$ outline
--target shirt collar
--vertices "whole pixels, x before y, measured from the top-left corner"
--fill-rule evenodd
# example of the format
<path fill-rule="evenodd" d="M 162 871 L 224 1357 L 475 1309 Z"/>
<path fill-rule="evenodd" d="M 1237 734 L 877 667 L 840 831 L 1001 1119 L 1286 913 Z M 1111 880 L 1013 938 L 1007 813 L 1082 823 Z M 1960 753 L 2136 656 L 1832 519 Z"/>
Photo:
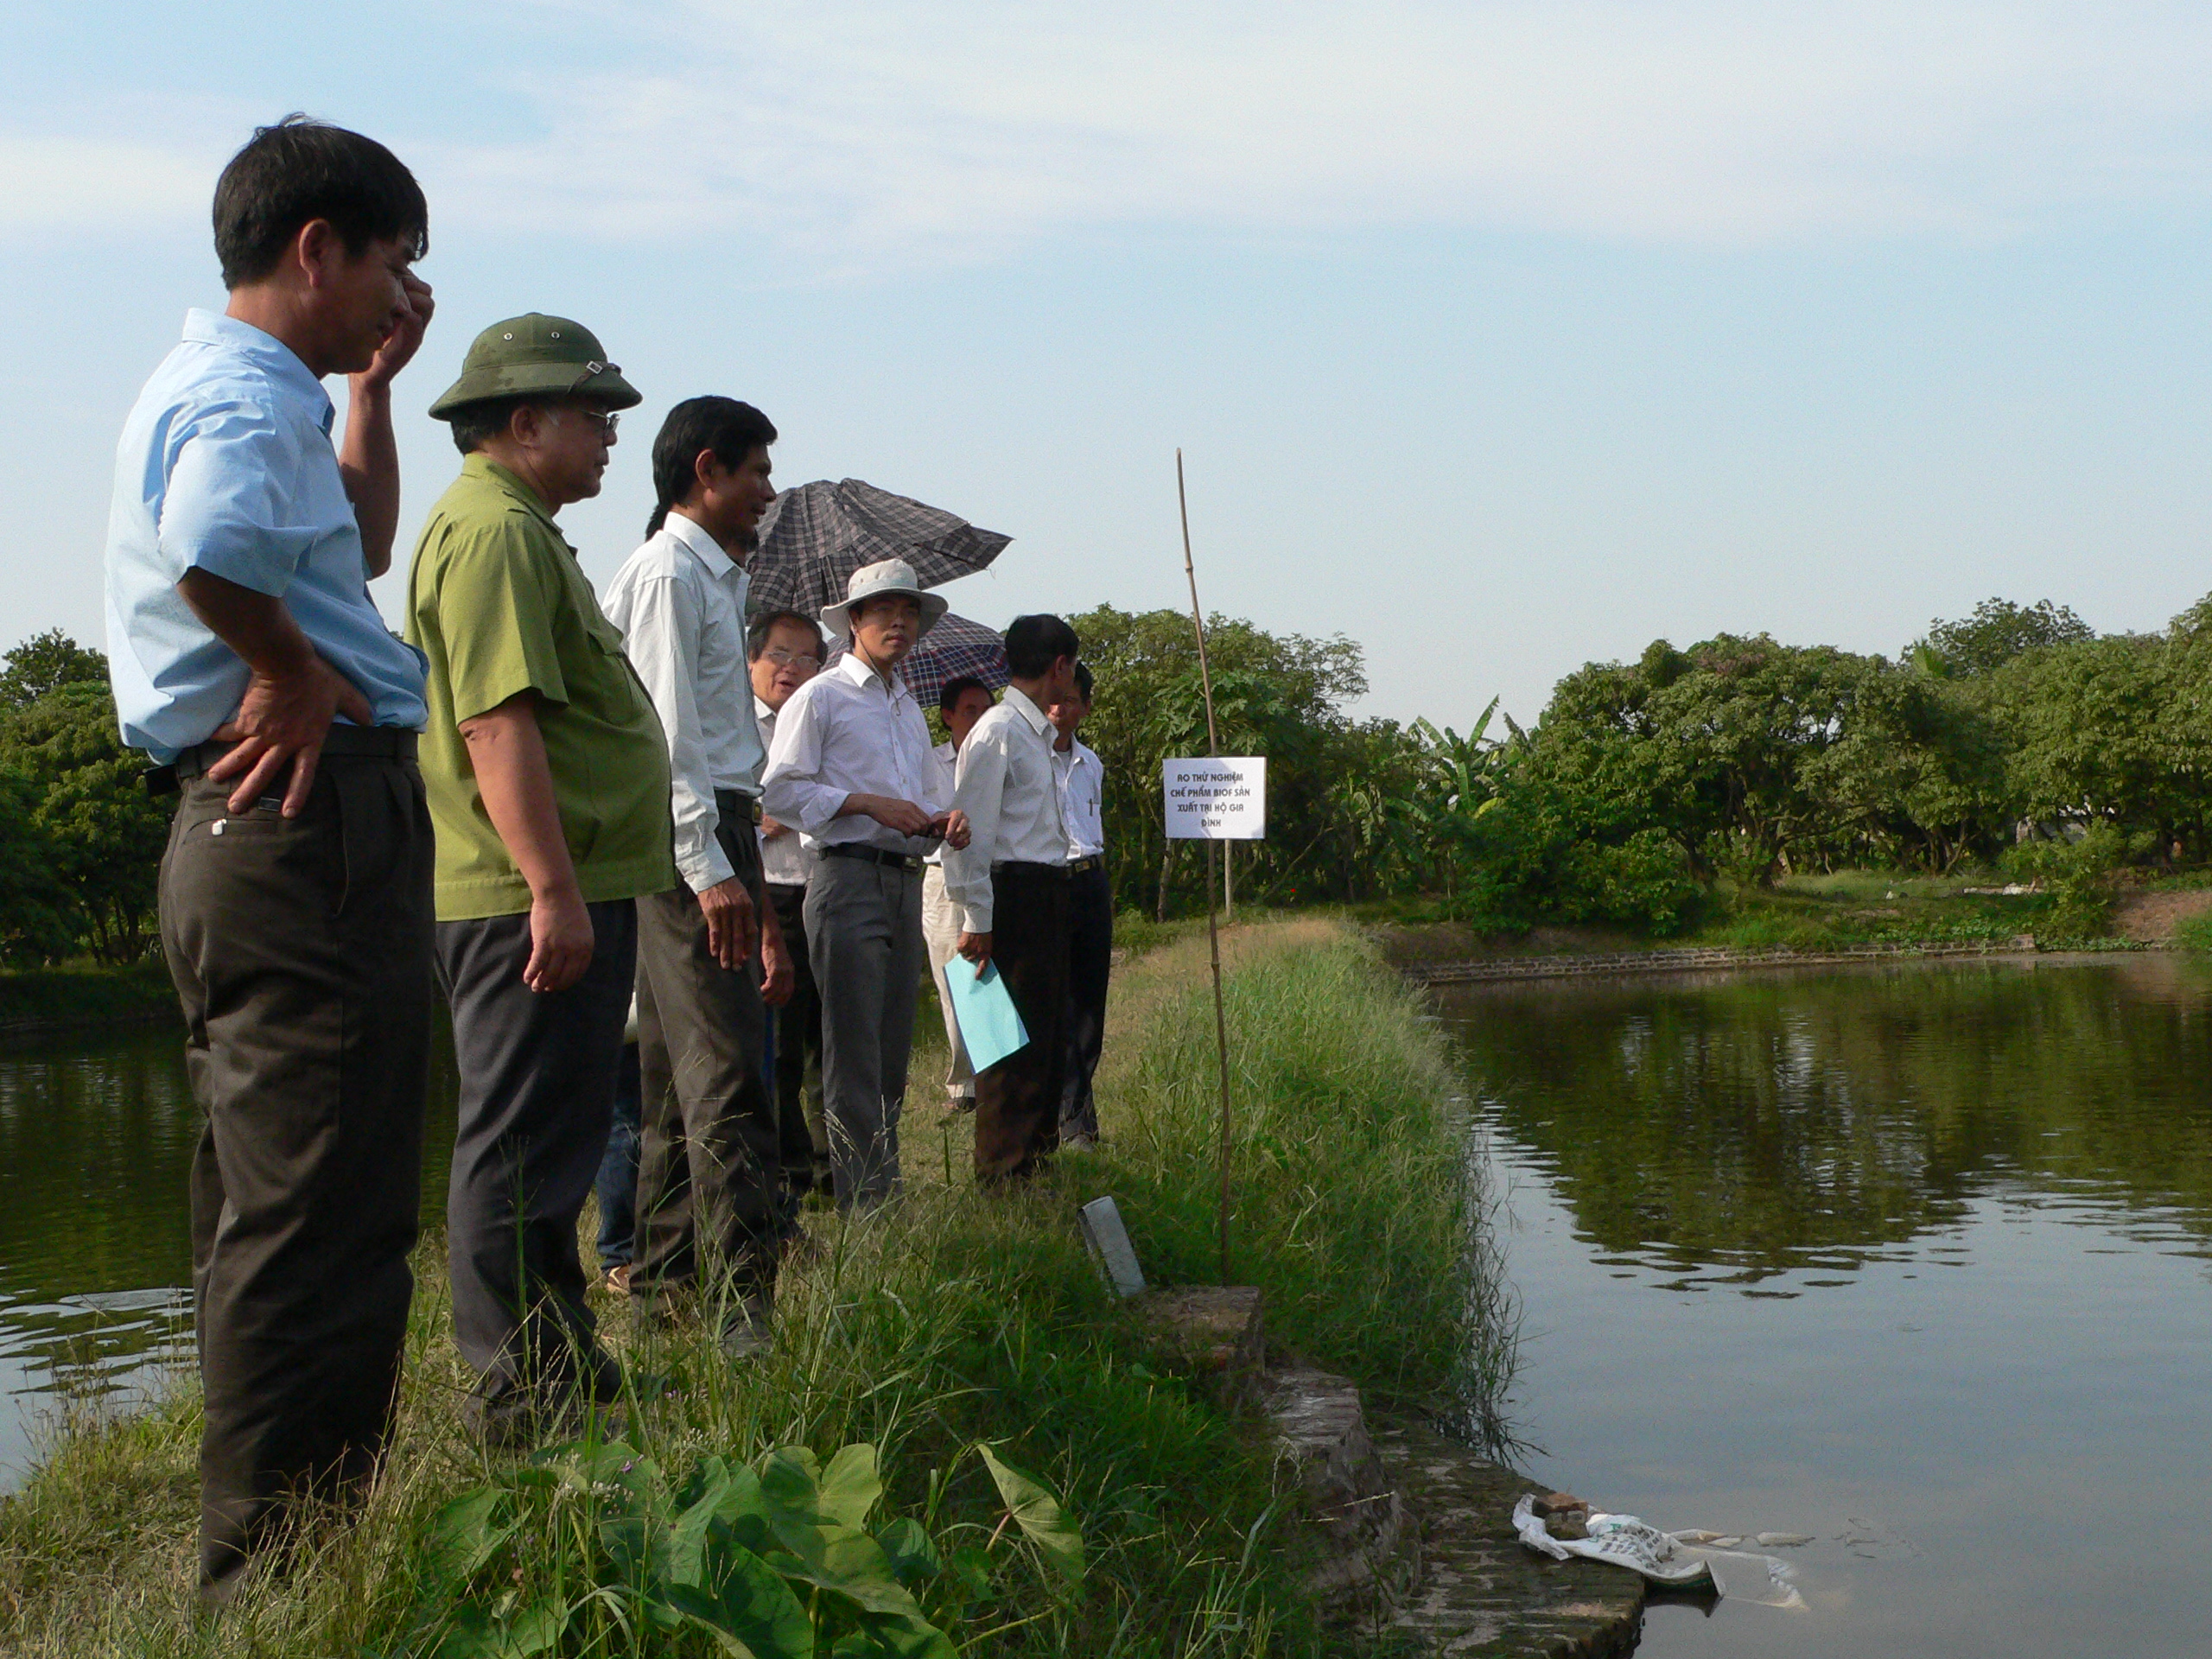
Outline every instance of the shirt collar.
<path fill-rule="evenodd" d="M 837 657 L 832 671 L 840 672 L 854 685 L 864 689 L 873 685 L 884 692 L 893 704 L 901 697 L 912 696 L 903 678 L 894 671 L 888 689 L 884 686 L 882 678 L 857 652 L 849 647 Z"/>
<path fill-rule="evenodd" d="M 257 327 L 219 313 L 195 308 L 188 310 L 182 334 L 184 340 L 217 346 L 250 361 L 302 400 L 317 416 L 319 423 L 327 436 L 334 421 L 334 408 L 321 383 L 289 346 Z"/>
<path fill-rule="evenodd" d="M 491 460 L 480 451 L 474 451 L 463 457 L 462 475 L 487 482 L 539 518 L 557 537 L 560 533 L 550 512 L 535 492 L 516 474 Z"/>
<path fill-rule="evenodd" d="M 1040 736 L 1053 730 L 1050 719 L 1032 700 L 1017 687 L 1008 684 L 1002 698 L 1002 705 L 1014 709 Z"/>
<path fill-rule="evenodd" d="M 741 569 L 703 528 L 678 512 L 671 511 L 664 522 L 664 531 L 690 550 L 706 567 L 710 575 L 719 580 Z"/>
<path fill-rule="evenodd" d="M 756 693 L 753 698 L 756 716 L 756 720 L 763 721 L 772 721 L 776 716 L 778 711 L 770 708 Z"/>

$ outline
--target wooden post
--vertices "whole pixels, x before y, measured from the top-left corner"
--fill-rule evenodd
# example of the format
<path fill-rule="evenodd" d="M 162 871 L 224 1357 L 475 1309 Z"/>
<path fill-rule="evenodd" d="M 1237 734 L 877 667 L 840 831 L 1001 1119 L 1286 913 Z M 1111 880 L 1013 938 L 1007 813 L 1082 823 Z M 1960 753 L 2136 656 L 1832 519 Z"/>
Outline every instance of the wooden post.
<path fill-rule="evenodd" d="M 1224 1002 L 1216 916 L 1216 841 L 1208 836 L 1206 882 L 1211 967 L 1217 1015 L 1217 1062 L 1220 1095 L 1218 1231 L 1220 1281 L 1225 1286 L 1230 1283 L 1230 1219 L 1231 1118 Z M 1179 499 L 1186 572 L 1190 590 L 1211 757 L 1219 758 L 1220 749 L 1211 693 L 1203 613 L 1199 603 L 1190 543 L 1182 453 L 1176 451 Z"/>

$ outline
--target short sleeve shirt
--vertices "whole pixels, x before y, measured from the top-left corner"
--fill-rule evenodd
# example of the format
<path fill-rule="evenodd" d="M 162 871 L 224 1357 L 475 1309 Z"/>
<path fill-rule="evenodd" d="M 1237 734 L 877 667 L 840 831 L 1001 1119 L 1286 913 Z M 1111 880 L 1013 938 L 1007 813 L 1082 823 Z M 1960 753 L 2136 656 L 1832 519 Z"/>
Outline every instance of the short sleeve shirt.
<path fill-rule="evenodd" d="M 674 886 L 668 755 L 659 721 L 575 556 L 537 495 L 512 474 L 479 454 L 467 456 L 460 476 L 432 510 L 418 542 L 409 582 L 408 638 L 427 658 L 429 717 L 420 758 L 437 838 L 436 905 L 440 921 L 521 913 L 531 906 L 529 887 L 486 812 L 459 725 L 532 690 L 564 836 L 585 902 L 611 901 L 664 891 Z"/>
<path fill-rule="evenodd" d="M 111 678 L 123 741 L 164 763 L 205 741 L 237 710 L 249 683 L 248 665 L 191 612 L 175 585 L 194 569 L 279 601 L 317 652 L 367 699 L 374 723 L 415 729 L 424 721 L 423 660 L 391 633 L 369 595 L 363 543 L 330 437 L 334 410 L 318 378 L 283 341 L 239 320 L 196 309 L 188 315 L 181 340 L 147 384 L 128 417 L 118 447 L 105 560 L 106 628 Z"/>

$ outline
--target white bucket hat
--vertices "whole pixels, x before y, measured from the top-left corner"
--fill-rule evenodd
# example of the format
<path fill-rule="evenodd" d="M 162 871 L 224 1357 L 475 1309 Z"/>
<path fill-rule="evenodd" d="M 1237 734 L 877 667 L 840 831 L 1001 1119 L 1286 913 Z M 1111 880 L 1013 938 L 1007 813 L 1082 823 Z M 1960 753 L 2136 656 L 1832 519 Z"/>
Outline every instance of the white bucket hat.
<path fill-rule="evenodd" d="M 849 616 L 853 609 L 871 599 L 899 594 L 916 598 L 922 609 L 917 639 L 925 634 L 948 608 L 945 599 L 923 590 L 913 568 L 903 560 L 892 558 L 865 566 L 855 572 L 849 582 L 848 597 L 844 601 L 824 607 L 820 613 L 823 625 L 839 639 L 849 645 L 851 635 Z"/>

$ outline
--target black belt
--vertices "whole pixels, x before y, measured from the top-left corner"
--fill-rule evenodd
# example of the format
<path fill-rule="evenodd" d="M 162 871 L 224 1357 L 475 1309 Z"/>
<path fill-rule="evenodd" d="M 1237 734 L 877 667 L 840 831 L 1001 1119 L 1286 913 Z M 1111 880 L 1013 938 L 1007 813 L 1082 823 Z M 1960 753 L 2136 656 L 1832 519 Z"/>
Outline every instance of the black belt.
<path fill-rule="evenodd" d="M 385 726 L 365 728 L 351 725 L 333 725 L 326 734 L 320 752 L 322 758 L 346 757 L 415 761 L 417 754 L 418 734 L 411 729 Z M 182 751 L 168 768 L 149 768 L 145 776 L 148 789 L 157 795 L 168 792 L 179 782 L 194 780 L 204 775 L 213 764 L 237 747 L 237 743 L 209 741 Z"/>
<path fill-rule="evenodd" d="M 1050 864 L 1031 861 L 1008 861 L 993 864 L 992 872 L 995 876 L 1003 874 L 1028 878 L 1046 878 L 1065 880 L 1071 877 L 1071 866 L 1065 864 Z"/>
<path fill-rule="evenodd" d="M 1092 855 L 1075 859 L 1066 867 L 1071 875 L 1084 874 L 1103 868 L 1103 855 Z"/>
<path fill-rule="evenodd" d="M 921 855 L 895 853 L 862 843 L 832 843 L 821 846 L 819 850 L 822 856 L 849 858 L 918 874 L 924 869 L 924 861 Z"/>
<path fill-rule="evenodd" d="M 716 789 L 714 792 L 719 818 L 726 819 L 745 819 L 756 826 L 761 823 L 764 815 L 760 796 L 738 791 Z"/>

